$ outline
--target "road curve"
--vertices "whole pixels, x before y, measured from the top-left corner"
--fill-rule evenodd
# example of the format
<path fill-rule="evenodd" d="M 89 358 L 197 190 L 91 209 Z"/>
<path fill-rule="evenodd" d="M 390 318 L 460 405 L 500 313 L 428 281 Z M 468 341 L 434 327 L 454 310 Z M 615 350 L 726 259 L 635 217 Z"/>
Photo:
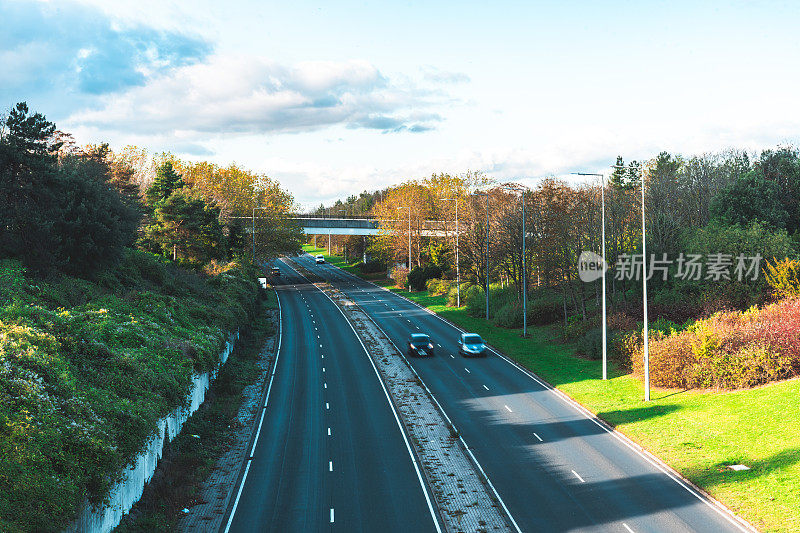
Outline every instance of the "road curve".
<path fill-rule="evenodd" d="M 523 532 L 539 531 L 704 532 L 749 531 L 709 501 L 590 418 L 550 389 L 502 358 L 494 355 L 478 359 L 465 359 L 458 355 L 457 339 L 461 331 L 404 299 L 328 264 L 317 266 L 309 255 L 298 258 L 302 265 L 331 282 L 365 309 L 398 346 L 402 346 L 411 332 L 429 333 L 437 345 L 435 358 L 412 359 L 411 363 L 458 428 L 508 507 L 510 512 Z"/>
<path fill-rule="evenodd" d="M 260 432 L 238 496 L 223 523 L 222 531 L 243 532 L 271 531 L 290 532 L 338 531 L 347 532 L 436 532 L 437 527 L 426 490 L 416 469 L 402 431 L 371 362 L 343 316 L 324 294 L 279 261 L 282 274 L 275 285 L 282 311 L 282 341 Z"/>

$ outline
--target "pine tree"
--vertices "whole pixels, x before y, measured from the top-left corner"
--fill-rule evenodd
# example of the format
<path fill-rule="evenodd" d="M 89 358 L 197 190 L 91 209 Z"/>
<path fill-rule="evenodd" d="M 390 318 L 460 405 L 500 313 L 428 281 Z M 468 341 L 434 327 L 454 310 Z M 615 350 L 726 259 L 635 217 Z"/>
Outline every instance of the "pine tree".
<path fill-rule="evenodd" d="M 166 200 L 173 192 L 181 188 L 185 185 L 180 174 L 175 171 L 172 163 L 168 161 L 162 164 L 157 170 L 155 179 L 146 192 L 147 201 L 150 206 L 155 206 L 158 202 Z"/>

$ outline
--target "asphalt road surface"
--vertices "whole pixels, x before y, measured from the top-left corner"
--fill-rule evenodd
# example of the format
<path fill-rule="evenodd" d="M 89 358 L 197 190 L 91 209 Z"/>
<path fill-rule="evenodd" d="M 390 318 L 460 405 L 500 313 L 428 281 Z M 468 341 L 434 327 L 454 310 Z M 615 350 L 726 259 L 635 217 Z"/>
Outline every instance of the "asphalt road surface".
<path fill-rule="evenodd" d="M 491 354 L 487 358 L 464 359 L 458 353 L 459 330 L 402 298 L 355 277 L 329 264 L 317 265 L 311 256 L 306 255 L 298 259 L 303 266 L 331 282 L 362 307 L 400 348 L 412 332 L 429 333 L 436 345 L 436 357 L 411 359 L 412 364 L 459 430 L 503 500 L 521 530 L 527 532 L 541 531 L 702 532 L 748 531 L 701 496 L 548 388 L 501 357 Z"/>
<path fill-rule="evenodd" d="M 282 313 L 282 338 L 275 372 L 253 454 L 231 517 L 231 508 L 223 523 L 223 530 L 248 533 L 261 531 L 290 532 L 338 531 L 347 532 L 437 532 L 437 527 L 427 491 L 413 461 L 410 449 L 374 367 L 343 315 L 325 295 L 279 261 L 282 274 L 275 282 Z"/>

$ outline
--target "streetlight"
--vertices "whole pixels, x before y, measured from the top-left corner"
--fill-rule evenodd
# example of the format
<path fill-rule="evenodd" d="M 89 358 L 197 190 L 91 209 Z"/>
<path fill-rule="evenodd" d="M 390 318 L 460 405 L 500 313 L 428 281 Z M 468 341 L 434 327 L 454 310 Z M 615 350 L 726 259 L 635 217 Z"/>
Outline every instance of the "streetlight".
<path fill-rule="evenodd" d="M 486 248 L 485 260 L 486 278 L 486 289 L 485 293 L 486 305 L 486 320 L 489 321 L 489 194 L 485 192 L 476 192 L 476 196 L 484 196 L 486 199 L 486 214 L 487 218 L 486 223 Z"/>
<path fill-rule="evenodd" d="M 459 230 L 458 213 L 458 209 L 459 197 L 453 198 L 443 198 L 443 200 L 448 201 L 455 201 L 455 209 L 456 231 L 456 260 L 457 282 L 457 307 L 460 307 L 460 280 L 459 257 Z"/>
<path fill-rule="evenodd" d="M 607 321 L 606 298 L 606 263 L 605 240 L 604 190 L 605 188 L 605 175 L 596 173 L 582 173 L 578 172 L 572 174 L 584 176 L 596 176 L 601 178 L 601 241 L 602 239 L 601 248 L 603 265 L 602 288 L 602 379 L 607 380 Z"/>
<path fill-rule="evenodd" d="M 525 194 L 526 188 L 523 186 L 515 184 L 507 184 L 502 187 L 511 190 L 521 192 L 522 212 L 522 257 L 523 291 L 523 337 L 527 337 L 527 279 L 526 256 L 526 236 L 527 238 L 525 223 Z"/>
<path fill-rule="evenodd" d="M 649 363 L 649 346 L 647 291 L 646 241 L 645 206 L 645 189 L 644 176 L 641 172 L 641 163 L 635 167 L 629 166 L 612 165 L 612 168 L 622 169 L 631 168 L 638 168 L 641 176 L 642 219 L 642 266 L 643 288 L 643 327 L 644 345 L 643 349 L 644 367 L 645 391 L 645 401 L 650 401 L 650 386 Z"/>
<path fill-rule="evenodd" d="M 255 211 L 258 209 L 267 209 L 267 207 L 254 207 L 252 213 L 252 238 L 253 260 L 253 264 L 256 265 L 256 259 L 255 238 Z"/>
<path fill-rule="evenodd" d="M 408 261 L 408 272 L 410 275 L 411 269 L 412 254 L 411 235 L 411 206 L 399 206 L 399 209 L 408 209 L 408 246 L 409 250 Z M 411 289 L 410 281 L 406 280 L 409 282 L 408 288 L 409 286 L 409 292 L 412 292 Z"/>

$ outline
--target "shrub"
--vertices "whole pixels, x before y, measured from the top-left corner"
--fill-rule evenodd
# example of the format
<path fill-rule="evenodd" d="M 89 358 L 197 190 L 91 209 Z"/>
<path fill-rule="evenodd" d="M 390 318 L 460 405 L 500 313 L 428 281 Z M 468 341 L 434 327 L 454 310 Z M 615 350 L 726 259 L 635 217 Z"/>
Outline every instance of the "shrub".
<path fill-rule="evenodd" d="M 415 291 L 421 291 L 425 289 L 427 280 L 434 278 L 440 277 L 442 273 L 441 269 L 435 265 L 426 265 L 425 267 L 414 267 L 408 275 L 408 281 Z"/>
<path fill-rule="evenodd" d="M 507 328 L 518 328 L 523 326 L 523 311 L 521 302 L 514 302 L 510 302 L 504 305 L 494 314 L 493 321 L 495 326 Z"/>
<path fill-rule="evenodd" d="M 396 267 L 391 270 L 390 277 L 395 283 L 398 288 L 406 288 L 408 285 L 408 269 L 403 267 Z"/>
<path fill-rule="evenodd" d="M 789 299 L 767 306 L 762 309 L 753 308 L 744 312 L 721 312 L 693 324 L 684 330 L 674 329 L 668 334 L 654 332 L 650 344 L 650 371 L 652 384 L 668 387 L 712 387 L 729 389 L 753 386 L 800 374 L 800 336 L 796 333 L 800 327 L 800 299 Z M 631 362 L 634 372 L 641 374 L 643 370 L 640 347 L 632 356 Z"/>
<path fill-rule="evenodd" d="M 370 260 L 365 263 L 361 263 L 357 266 L 362 273 L 377 273 L 386 271 L 386 265 L 382 261 L 376 260 Z"/>
<path fill-rule="evenodd" d="M 793 259 L 786 258 L 782 260 L 775 260 L 774 264 L 766 263 L 765 274 L 767 282 L 772 289 L 775 296 L 779 298 L 787 298 L 800 296 L 800 261 Z"/>
<path fill-rule="evenodd" d="M 452 307 L 457 306 L 458 302 L 458 286 L 454 284 L 448 289 L 447 295 L 447 305 Z M 468 289 L 474 285 L 469 282 L 462 282 L 460 286 L 461 298 L 461 306 L 465 305 L 465 294 Z"/>
<path fill-rule="evenodd" d="M 478 285 L 473 285 L 462 292 L 462 304 L 467 305 L 467 312 L 470 316 L 477 317 L 484 317 L 486 312 L 485 299 L 485 293 L 482 287 Z"/>
<path fill-rule="evenodd" d="M 529 299 L 528 304 L 528 318 L 529 324 L 538 325 L 545 325 L 555 323 L 562 319 L 563 315 L 563 306 L 561 301 L 556 295 L 544 295 L 533 299 Z"/>
<path fill-rule="evenodd" d="M 591 360 L 598 360 L 602 358 L 602 329 L 594 327 L 588 330 L 578 342 L 577 345 L 577 353 Z"/>

